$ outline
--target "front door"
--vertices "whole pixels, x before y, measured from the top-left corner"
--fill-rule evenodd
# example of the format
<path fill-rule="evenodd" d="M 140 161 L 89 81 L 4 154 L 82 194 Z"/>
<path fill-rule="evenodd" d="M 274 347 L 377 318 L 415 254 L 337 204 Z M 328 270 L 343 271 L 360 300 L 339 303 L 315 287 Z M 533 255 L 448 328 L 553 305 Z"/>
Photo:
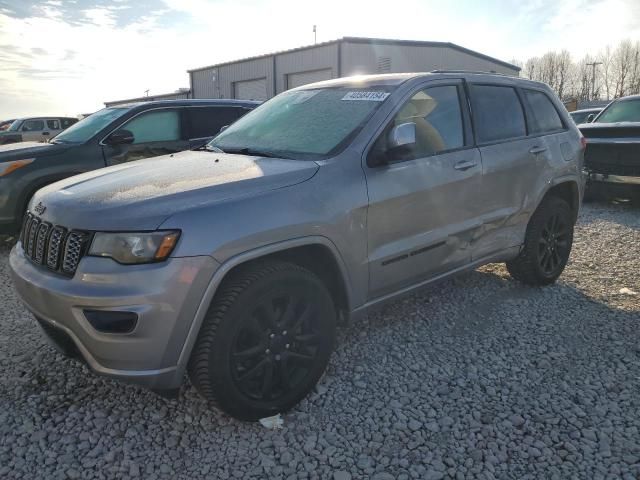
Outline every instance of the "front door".
<path fill-rule="evenodd" d="M 369 157 L 382 154 L 387 155 L 387 163 L 376 167 L 365 166 L 369 198 L 367 226 L 368 230 L 368 257 L 370 277 L 370 300 L 469 263 L 472 259 L 469 246 L 482 212 L 478 199 L 482 168 L 479 151 L 473 146 L 467 103 L 461 81 L 433 82 L 412 94 L 384 130 L 369 153 Z M 416 144 L 403 151 L 385 151 L 388 133 L 393 127 L 405 123 L 414 123 L 416 127 Z"/>
<path fill-rule="evenodd" d="M 45 129 L 45 123 L 44 119 L 31 119 L 24 121 L 21 127 L 21 131 L 22 141 L 27 142 L 41 142 L 44 138 L 42 134 Z"/>
<path fill-rule="evenodd" d="M 189 148 L 189 143 L 184 134 L 185 129 L 182 117 L 182 109 L 167 109 L 155 109 L 137 115 L 118 128 L 128 130 L 135 136 L 132 144 L 109 146 L 111 145 L 103 145 L 105 161 L 107 165 L 114 165 L 157 156 L 175 153 Z"/>

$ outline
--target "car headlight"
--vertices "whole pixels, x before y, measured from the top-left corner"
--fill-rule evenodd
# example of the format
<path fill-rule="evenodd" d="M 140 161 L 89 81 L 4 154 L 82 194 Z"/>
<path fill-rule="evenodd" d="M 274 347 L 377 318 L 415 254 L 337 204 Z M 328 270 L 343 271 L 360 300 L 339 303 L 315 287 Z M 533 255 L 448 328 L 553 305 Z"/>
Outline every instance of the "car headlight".
<path fill-rule="evenodd" d="M 140 264 L 164 261 L 168 258 L 178 241 L 180 235 L 180 231 L 160 231 L 144 233 L 95 233 L 88 255 L 102 257 L 108 257 L 122 264 Z"/>

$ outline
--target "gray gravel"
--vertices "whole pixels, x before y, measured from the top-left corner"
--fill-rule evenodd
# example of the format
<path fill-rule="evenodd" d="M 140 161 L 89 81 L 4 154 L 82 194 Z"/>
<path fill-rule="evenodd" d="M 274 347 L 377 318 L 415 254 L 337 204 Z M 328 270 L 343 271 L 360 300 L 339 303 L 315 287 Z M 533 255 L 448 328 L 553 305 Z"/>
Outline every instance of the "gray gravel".
<path fill-rule="evenodd" d="M 0 479 L 131 478 L 213 478 L 432 479 L 457 478 L 634 479 L 640 477 L 640 210 L 625 206 L 589 205 L 581 216 L 571 263 L 557 286 L 529 289 L 509 279 L 503 265 L 488 266 L 391 305 L 362 323 L 342 330 L 328 373 L 314 394 L 285 416 L 283 430 L 269 431 L 258 424 L 240 423 L 208 408 L 191 387 L 185 386 L 178 401 L 165 401 L 142 389 L 91 376 L 82 365 L 63 358 L 50 348 L 12 291 L 7 270 L 7 246 L 0 246 Z"/>

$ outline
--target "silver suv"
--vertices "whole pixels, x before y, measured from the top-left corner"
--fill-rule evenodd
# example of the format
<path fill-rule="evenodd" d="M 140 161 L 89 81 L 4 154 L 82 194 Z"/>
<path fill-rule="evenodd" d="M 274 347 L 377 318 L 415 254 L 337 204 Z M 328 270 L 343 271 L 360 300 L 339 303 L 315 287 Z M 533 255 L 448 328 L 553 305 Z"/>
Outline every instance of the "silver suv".
<path fill-rule="evenodd" d="M 512 277 L 530 285 L 549 285 L 559 277 L 569 258 L 574 227 L 584 188 L 582 172 L 584 142 L 559 100 L 546 85 L 511 77 L 463 72 L 435 72 L 424 74 L 395 74 L 331 80 L 288 91 L 261 105 L 215 137 L 204 150 L 184 152 L 86 173 L 41 189 L 31 201 L 19 241 L 9 260 L 17 291 L 52 340 L 66 352 L 83 359 L 94 372 L 144 385 L 157 391 L 175 392 L 187 371 L 196 389 L 226 412 L 240 419 L 255 419 L 286 410 L 301 400 L 321 378 L 333 349 L 337 320 L 357 318 L 376 306 L 448 276 L 492 262 L 506 262 Z"/>

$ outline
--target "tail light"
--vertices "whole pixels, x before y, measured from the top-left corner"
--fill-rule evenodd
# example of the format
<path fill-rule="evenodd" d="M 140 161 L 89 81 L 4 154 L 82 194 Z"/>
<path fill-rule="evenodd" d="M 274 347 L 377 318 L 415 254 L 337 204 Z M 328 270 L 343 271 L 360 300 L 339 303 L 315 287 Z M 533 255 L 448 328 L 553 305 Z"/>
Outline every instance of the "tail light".
<path fill-rule="evenodd" d="M 581 146 L 582 150 L 585 150 L 587 145 L 587 141 L 585 137 L 583 136 L 580 137 Z"/>

